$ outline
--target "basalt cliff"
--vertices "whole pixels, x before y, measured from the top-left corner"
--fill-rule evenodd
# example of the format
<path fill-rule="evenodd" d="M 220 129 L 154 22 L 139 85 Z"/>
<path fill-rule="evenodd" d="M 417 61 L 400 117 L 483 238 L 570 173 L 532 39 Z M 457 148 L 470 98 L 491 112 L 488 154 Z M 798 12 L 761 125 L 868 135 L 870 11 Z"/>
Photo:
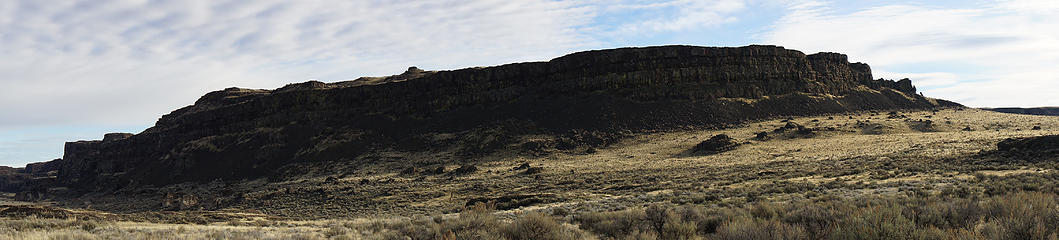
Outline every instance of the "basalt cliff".
<path fill-rule="evenodd" d="M 1007 113 L 1021 114 L 1030 115 L 1053 116 L 1059 116 L 1059 107 L 1039 107 L 1035 108 L 983 108 L 983 110 L 993 111 Z"/>
<path fill-rule="evenodd" d="M 399 75 L 333 83 L 311 81 L 269 90 L 231 88 L 206 94 L 193 104 L 161 117 L 154 126 L 138 134 L 108 134 L 103 140 L 66 143 L 64 157 L 47 164 L 48 170 L 56 169 L 54 176 L 22 190 L 61 186 L 76 194 L 181 183 L 257 179 L 282 180 L 311 170 L 295 167 L 300 163 L 335 163 L 369 165 L 381 159 L 364 157 L 384 150 L 409 152 L 454 149 L 458 156 L 450 161 L 471 161 L 496 150 L 546 148 L 567 149 L 606 144 L 626 134 L 677 129 L 725 127 L 756 119 L 865 110 L 922 109 L 960 105 L 919 95 L 909 79 L 899 81 L 874 79 L 868 64 L 848 62 L 846 55 L 835 53 L 806 54 L 776 46 L 721 47 L 663 46 L 580 52 L 545 61 L 445 71 L 424 71 L 414 67 Z M 541 135 L 556 136 L 548 141 L 526 141 L 520 136 Z"/>

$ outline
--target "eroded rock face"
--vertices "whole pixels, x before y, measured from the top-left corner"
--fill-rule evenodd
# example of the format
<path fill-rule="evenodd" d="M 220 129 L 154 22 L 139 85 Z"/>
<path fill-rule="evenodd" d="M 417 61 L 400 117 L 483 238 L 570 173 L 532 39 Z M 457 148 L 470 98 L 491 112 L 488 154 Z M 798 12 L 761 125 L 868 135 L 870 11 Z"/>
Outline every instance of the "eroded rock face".
<path fill-rule="evenodd" d="M 55 160 L 44 162 L 30 163 L 24 168 L 22 172 L 35 176 L 45 176 L 54 171 L 58 171 L 61 166 L 62 159 L 55 159 Z"/>
<path fill-rule="evenodd" d="M 719 48 L 686 46 L 669 46 L 604 50 L 575 53 L 548 61 L 434 72 L 412 68 L 400 75 L 336 83 L 310 82 L 289 85 L 273 91 L 231 88 L 206 94 L 192 105 L 163 116 L 156 125 L 137 135 L 108 137 L 114 141 L 87 141 L 67 143 L 58 178 L 64 184 L 88 191 L 138 184 L 159 185 L 190 181 L 268 177 L 289 163 L 311 161 L 352 161 L 372 149 L 422 150 L 433 146 L 421 136 L 439 133 L 461 134 L 501 123 L 520 125 L 517 131 L 502 134 L 560 133 L 575 131 L 612 133 L 681 128 L 691 126 L 716 126 L 755 119 L 788 115 L 803 115 L 873 109 L 926 108 L 957 104 L 918 96 L 910 81 L 872 80 L 869 65 L 848 62 L 845 55 L 834 53 L 807 54 L 774 46 Z"/>
<path fill-rule="evenodd" d="M 135 134 L 129 133 L 108 133 L 104 135 L 103 141 L 106 142 L 122 140 L 130 137 L 134 135 Z"/>

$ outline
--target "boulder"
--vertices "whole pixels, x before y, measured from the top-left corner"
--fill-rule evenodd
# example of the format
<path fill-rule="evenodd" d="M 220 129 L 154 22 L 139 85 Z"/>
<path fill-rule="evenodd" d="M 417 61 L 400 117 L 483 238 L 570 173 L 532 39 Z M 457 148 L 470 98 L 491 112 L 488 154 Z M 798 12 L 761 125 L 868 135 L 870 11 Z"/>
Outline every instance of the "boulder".
<path fill-rule="evenodd" d="M 712 154 L 731 150 L 740 145 L 741 144 L 737 142 L 732 138 L 724 134 L 720 134 L 714 136 L 709 139 L 699 143 L 692 150 L 693 153 L 706 154 Z"/>
<path fill-rule="evenodd" d="M 1051 135 L 1047 136 L 1043 136 L 1020 138 L 1008 138 L 997 143 L 997 148 L 999 152 L 1025 155 L 1059 157 L 1059 135 Z"/>

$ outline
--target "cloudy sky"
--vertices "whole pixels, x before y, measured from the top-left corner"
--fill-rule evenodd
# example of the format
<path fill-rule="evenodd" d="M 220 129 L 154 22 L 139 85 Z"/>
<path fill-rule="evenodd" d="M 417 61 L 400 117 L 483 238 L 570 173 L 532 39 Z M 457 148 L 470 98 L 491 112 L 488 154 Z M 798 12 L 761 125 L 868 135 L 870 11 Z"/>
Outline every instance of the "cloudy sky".
<path fill-rule="evenodd" d="M 826 51 L 847 53 L 852 60 L 870 63 L 877 78 L 912 78 L 926 95 L 957 101 L 974 107 L 1031 106 L 1059 106 L 1059 15 L 1059 0 L 871 1 L 695 0 L 446 0 L 415 1 L 397 0 L 255 0 L 6 0 L 0 2 L 0 165 L 17 166 L 61 157 L 63 142 L 84 139 L 98 139 L 106 132 L 139 132 L 152 125 L 161 115 L 194 102 L 203 93 L 228 87 L 272 88 L 313 79 L 329 82 L 399 73 L 409 66 L 435 70 L 546 60 L 575 51 L 618 47 L 675 44 L 722 46 L 773 44 L 810 53 Z"/>

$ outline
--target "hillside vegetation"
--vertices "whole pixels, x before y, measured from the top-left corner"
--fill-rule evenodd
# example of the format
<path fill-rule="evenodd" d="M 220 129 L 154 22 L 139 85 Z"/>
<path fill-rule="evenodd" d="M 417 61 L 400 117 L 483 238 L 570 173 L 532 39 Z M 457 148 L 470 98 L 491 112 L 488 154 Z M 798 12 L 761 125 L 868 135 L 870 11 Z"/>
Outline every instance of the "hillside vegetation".
<path fill-rule="evenodd" d="M 167 236 L 208 239 L 682 239 L 1053 239 L 1058 225 L 1059 157 L 1044 141 L 1020 141 L 1023 145 L 998 149 L 1000 141 L 1059 134 L 1059 118 L 1008 114 L 976 110 L 947 109 L 936 111 L 886 112 L 828 115 L 754 122 L 726 129 L 674 131 L 635 135 L 599 149 L 543 152 L 537 156 L 505 151 L 490 157 L 518 161 L 485 161 L 462 164 L 475 169 L 456 174 L 461 165 L 447 165 L 442 174 L 407 170 L 401 161 L 358 176 L 330 177 L 327 173 L 274 186 L 234 183 L 252 196 L 273 196 L 258 200 L 269 208 L 240 207 L 202 211 L 118 213 L 45 207 L 65 214 L 16 214 L 30 211 L 0 210 L 5 219 L 0 234 L 17 239 L 80 238 L 137 239 Z M 735 144 L 718 152 L 695 152 L 696 145 L 723 133 Z M 317 195 L 333 199 L 332 205 L 305 204 L 313 199 L 296 194 Z M 67 206 L 79 209 L 94 206 Z"/>

